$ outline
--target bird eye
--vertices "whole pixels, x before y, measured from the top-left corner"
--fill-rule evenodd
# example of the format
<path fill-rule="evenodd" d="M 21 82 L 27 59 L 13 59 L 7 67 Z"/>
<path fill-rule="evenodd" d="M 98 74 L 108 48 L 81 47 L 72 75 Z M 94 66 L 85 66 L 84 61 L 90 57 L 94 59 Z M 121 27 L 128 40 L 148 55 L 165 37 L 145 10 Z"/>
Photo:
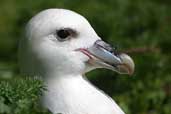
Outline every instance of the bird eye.
<path fill-rule="evenodd" d="M 60 30 L 58 30 L 56 34 L 57 34 L 58 38 L 58 40 L 63 41 L 67 40 L 70 35 L 70 32 L 68 30 L 62 29 Z"/>

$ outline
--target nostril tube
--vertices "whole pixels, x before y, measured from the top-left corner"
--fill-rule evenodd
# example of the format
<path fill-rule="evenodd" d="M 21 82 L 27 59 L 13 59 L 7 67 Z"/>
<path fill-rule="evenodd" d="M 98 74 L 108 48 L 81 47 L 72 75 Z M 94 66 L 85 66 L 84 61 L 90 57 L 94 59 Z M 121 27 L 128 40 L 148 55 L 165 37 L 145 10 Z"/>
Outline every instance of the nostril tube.
<path fill-rule="evenodd" d="M 118 55 L 117 48 L 118 47 L 115 47 L 101 40 L 97 40 L 95 43 L 96 46 L 99 47 L 100 47 L 111 53 L 115 55 Z"/>

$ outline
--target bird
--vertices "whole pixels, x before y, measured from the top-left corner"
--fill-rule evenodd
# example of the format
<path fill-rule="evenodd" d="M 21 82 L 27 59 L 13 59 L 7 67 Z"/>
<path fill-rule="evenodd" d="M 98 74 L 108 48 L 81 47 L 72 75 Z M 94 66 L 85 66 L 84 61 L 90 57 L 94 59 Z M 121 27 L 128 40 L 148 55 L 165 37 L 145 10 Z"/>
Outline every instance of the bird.
<path fill-rule="evenodd" d="M 42 77 L 46 89 L 43 93 L 41 100 L 41 105 L 49 110 L 54 114 L 119 114 L 124 114 L 124 112 L 112 98 L 89 82 L 85 75 L 86 73 L 98 68 L 105 68 L 110 70 L 115 71 L 121 74 L 127 74 L 131 75 L 134 71 L 134 62 L 132 58 L 128 55 L 124 53 L 120 53 L 114 48 L 109 44 L 104 41 L 99 37 L 86 18 L 79 14 L 74 11 L 67 9 L 52 8 L 50 9 L 46 9 L 33 16 L 26 25 L 24 32 L 24 35 L 21 39 L 19 45 L 19 62 L 21 73 L 26 75 L 33 76 L 38 76 Z"/>

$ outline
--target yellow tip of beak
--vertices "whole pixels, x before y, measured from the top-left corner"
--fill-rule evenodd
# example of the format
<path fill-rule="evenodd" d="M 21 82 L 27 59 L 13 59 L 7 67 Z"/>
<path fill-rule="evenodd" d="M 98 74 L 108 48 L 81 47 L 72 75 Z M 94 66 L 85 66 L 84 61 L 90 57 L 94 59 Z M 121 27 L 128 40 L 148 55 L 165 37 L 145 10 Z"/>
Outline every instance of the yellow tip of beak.
<path fill-rule="evenodd" d="M 135 65 L 134 62 L 131 57 L 126 54 L 123 54 L 123 53 L 119 55 L 121 60 L 122 60 L 122 63 L 121 64 L 117 66 L 118 72 L 122 74 L 127 74 L 132 75 L 134 72 Z"/>

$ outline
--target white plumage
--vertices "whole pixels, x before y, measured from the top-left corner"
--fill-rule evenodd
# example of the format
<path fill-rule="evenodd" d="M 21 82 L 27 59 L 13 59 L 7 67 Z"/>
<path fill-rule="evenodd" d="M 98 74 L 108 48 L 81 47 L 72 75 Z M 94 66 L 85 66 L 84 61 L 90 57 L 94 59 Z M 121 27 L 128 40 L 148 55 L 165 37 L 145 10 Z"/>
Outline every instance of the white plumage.
<path fill-rule="evenodd" d="M 67 114 L 124 114 L 124 113 L 115 102 L 101 91 L 96 88 L 85 79 L 83 75 L 87 72 L 96 68 L 107 68 L 116 71 L 120 73 L 127 73 L 131 74 L 134 68 L 134 64 L 131 58 L 125 54 L 115 54 L 115 50 L 111 50 L 110 46 L 101 40 L 86 19 L 80 15 L 72 11 L 63 9 L 49 9 L 41 12 L 30 20 L 26 28 L 26 36 L 21 39 L 19 51 L 19 57 L 21 68 L 22 73 L 29 75 L 38 75 L 43 77 L 44 83 L 47 87 L 47 91 L 45 91 L 42 98 L 42 102 L 43 106 L 49 109 L 54 114 L 58 113 Z"/>

